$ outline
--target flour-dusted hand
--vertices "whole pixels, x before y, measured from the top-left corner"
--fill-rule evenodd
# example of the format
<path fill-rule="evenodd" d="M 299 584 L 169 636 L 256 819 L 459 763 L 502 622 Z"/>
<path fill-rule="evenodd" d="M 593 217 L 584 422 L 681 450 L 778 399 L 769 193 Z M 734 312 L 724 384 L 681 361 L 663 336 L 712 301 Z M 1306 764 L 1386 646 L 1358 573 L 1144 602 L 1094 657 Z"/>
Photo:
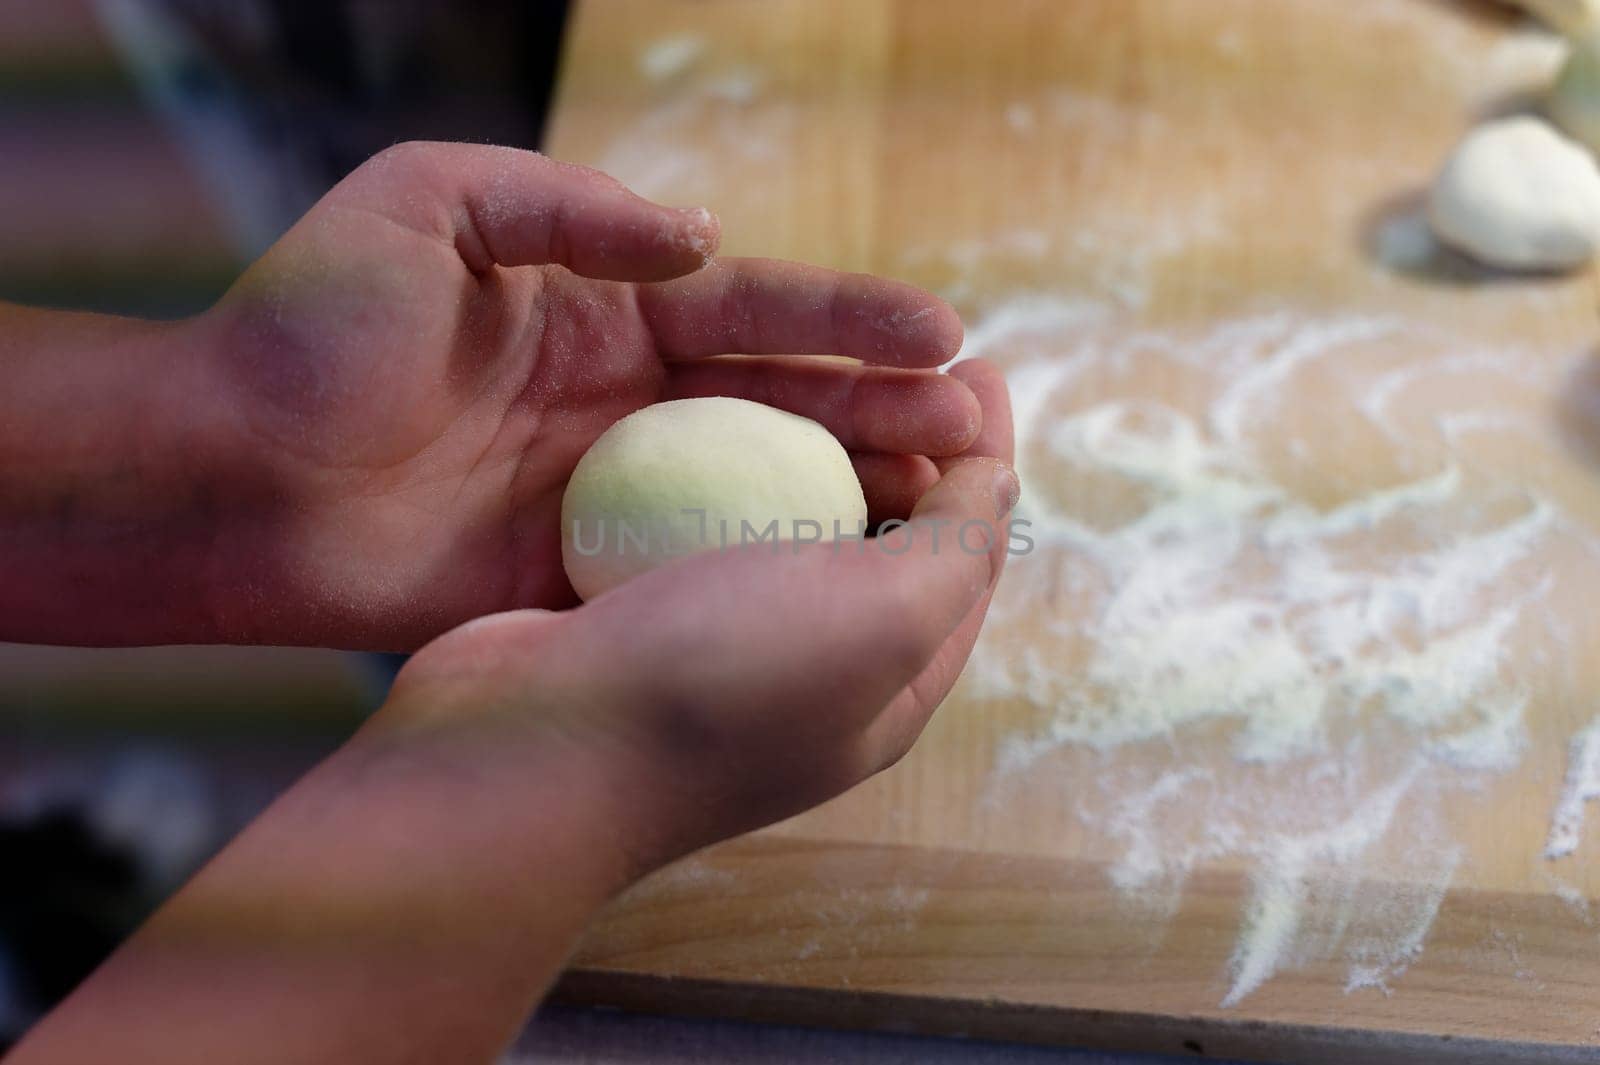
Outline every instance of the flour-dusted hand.
<path fill-rule="evenodd" d="M 416 143 L 382 154 L 332 192 L 243 278 L 210 320 L 240 423 L 274 460 L 270 480 L 281 487 L 283 505 L 264 514 L 240 591 L 287 586 L 307 627 L 283 634 L 250 594 L 223 626 L 242 637 L 405 650 L 459 622 L 497 609 L 565 606 L 574 601 L 560 564 L 559 511 L 563 485 L 583 451 L 616 419 L 664 397 L 704 388 L 756 398 L 823 420 L 855 450 L 948 454 L 964 448 L 978 427 L 977 404 L 958 380 L 904 370 L 746 365 L 711 368 L 693 362 L 717 354 L 837 353 L 891 366 L 932 367 L 953 356 L 961 331 L 951 310 L 910 286 L 790 264 L 736 259 L 707 266 L 719 240 L 716 221 L 703 210 L 676 211 L 640 200 L 607 176 L 520 150 Z"/>
<path fill-rule="evenodd" d="M 778 261 L 711 258 L 720 237 L 712 215 L 649 204 L 601 173 L 513 149 L 455 144 L 404 144 L 375 157 L 327 195 L 204 316 L 171 327 L 30 312 L 0 340 L 15 386 L 0 422 L 0 450 L 17 457 L 0 486 L 0 531 L 11 548 L 0 562 L 1 638 L 74 643 L 239 642 L 409 650 L 468 618 L 517 607 L 564 607 L 577 601 L 562 572 L 558 516 L 563 485 L 582 452 L 615 420 L 659 399 L 718 394 L 755 399 L 820 421 L 851 450 L 875 516 L 900 515 L 936 475 L 929 458 L 959 453 L 979 430 L 979 405 L 961 380 L 929 371 L 956 354 L 961 323 L 944 303 L 906 284 Z M 815 354 L 853 355 L 869 366 L 793 357 Z M 82 348 L 81 365 L 63 356 L 66 346 Z M 721 360 L 724 352 L 777 358 Z"/>
<path fill-rule="evenodd" d="M 465 729 L 501 753 L 555 742 L 579 747 L 611 776 L 606 785 L 630 807 L 616 822 L 634 829 L 629 848 L 646 867 L 698 846 L 778 819 L 834 796 L 902 756 L 954 683 L 971 650 L 1009 547 L 1007 518 L 1017 498 L 1009 402 L 1002 374 L 989 363 L 973 359 L 952 371 L 983 401 L 983 431 L 961 455 L 941 461 L 942 474 L 915 504 L 908 524 L 876 540 L 781 545 L 753 544 L 711 551 L 651 571 L 570 612 L 520 611 L 478 620 L 435 641 L 408 663 L 376 725 L 419 720 L 423 731 Z"/>
<path fill-rule="evenodd" d="M 689 850 L 789 815 L 836 795 L 903 756 L 958 676 L 976 637 L 1006 554 L 1005 518 L 1017 498 L 1005 388 L 997 369 L 974 360 L 952 370 L 982 403 L 982 431 L 915 504 L 912 524 L 876 542 L 710 552 L 647 573 L 571 611 L 518 610 L 470 622 L 424 647 L 403 670 L 387 703 L 354 738 L 269 808 L 17 1048 L 16 1065 L 63 1065 L 114 1057 L 125 1064 L 491 1062 L 563 965 L 586 922 L 608 899 L 648 871 Z"/>

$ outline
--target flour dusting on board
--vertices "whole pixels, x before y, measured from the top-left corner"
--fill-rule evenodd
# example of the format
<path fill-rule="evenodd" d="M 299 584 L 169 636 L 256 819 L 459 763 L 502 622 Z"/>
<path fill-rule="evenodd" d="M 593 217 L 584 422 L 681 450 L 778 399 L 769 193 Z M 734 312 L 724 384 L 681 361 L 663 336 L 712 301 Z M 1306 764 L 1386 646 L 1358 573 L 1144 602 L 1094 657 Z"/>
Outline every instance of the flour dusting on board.
<path fill-rule="evenodd" d="M 1056 774 L 1052 766 L 1074 751 L 1102 752 L 1091 790 L 1076 774 L 1068 794 L 1079 819 L 1108 845 L 1112 882 L 1151 918 L 1176 912 L 1187 879 L 1204 865 L 1235 863 L 1250 883 L 1222 1003 L 1236 1005 L 1277 973 L 1336 956 L 1347 965 L 1346 991 L 1387 990 L 1417 955 L 1464 854 L 1444 826 L 1453 805 L 1520 760 L 1527 738 L 1528 679 L 1515 670 L 1517 646 L 1562 641 L 1542 607 L 1556 578 L 1592 580 L 1558 499 L 1484 467 L 1475 446 L 1510 431 L 1561 445 L 1525 408 L 1542 396 L 1529 361 L 1404 318 L 1259 314 L 1191 330 L 1113 329 L 1095 308 L 1034 297 L 999 307 L 975 323 L 963 354 L 990 356 L 1006 368 L 1015 399 L 1024 509 L 1038 547 L 1003 582 L 968 680 L 975 695 L 1030 706 L 1034 720 L 1000 748 L 992 781 L 993 801 Z M 1174 752 L 1149 767 L 1108 756 L 1150 743 Z M 1589 797 L 1600 767 L 1576 756 L 1571 795 Z M 1225 738 L 1232 755 L 1218 762 L 1195 745 Z M 1559 381 L 1570 367 L 1547 362 L 1542 374 Z"/>
<path fill-rule="evenodd" d="M 679 76 L 688 70 L 700 59 L 706 48 L 705 38 L 695 34 L 679 34 L 661 38 L 653 42 L 640 52 L 638 62 L 640 71 L 653 81 L 663 81 Z"/>
<path fill-rule="evenodd" d="M 1086 208 L 1039 225 L 1028 215 L 951 239 L 943 226 L 919 229 L 885 266 L 972 310 L 964 354 L 994 358 L 1007 371 L 1017 423 L 1023 508 L 1038 550 L 1012 561 L 964 684 L 1016 723 L 994 758 L 986 804 L 997 832 L 1018 792 L 1042 793 L 1090 836 L 1072 832 L 1072 855 L 1102 857 L 1119 898 L 1157 941 L 1200 876 L 1238 875 L 1247 887 L 1217 1001 L 1232 1007 L 1284 973 L 1334 960 L 1348 994 L 1390 994 L 1422 952 L 1450 886 L 1474 870 L 1458 824 L 1525 755 L 1553 666 L 1593 639 L 1552 608 L 1553 588 L 1600 585 L 1600 545 L 1584 532 L 1600 509 L 1600 478 L 1550 479 L 1546 457 L 1572 447 L 1552 411 L 1587 355 L 1478 341 L 1471 330 L 1394 315 L 1284 309 L 1205 324 L 1137 327 L 1150 308 L 1202 305 L 1207 272 L 1250 224 L 1261 177 L 1240 173 L 1168 194 L 1157 178 L 1184 156 L 1186 125 L 1145 105 L 1114 101 L 1064 84 L 1031 86 L 996 102 L 991 120 L 1008 140 L 1055 144 Z M 656 102 L 617 131 L 598 164 L 647 197 L 756 210 L 804 159 L 803 100 L 783 92 L 767 71 L 726 62 L 699 35 L 660 37 L 635 57 Z M 1446 80 L 1470 111 L 1485 111 L 1547 82 L 1565 47 L 1547 32 L 1516 31 L 1484 54 L 1480 29 L 1419 3 L 1370 3 L 1342 13 L 1397 46 L 1434 56 L 1417 74 Z M 1600 797 L 1600 719 L 1576 737 L 1543 854 L 1557 860 L 1578 848 L 1587 803 Z M 1372 233 L 1373 285 L 1387 286 L 1424 270 L 1438 251 L 1420 213 L 1396 213 Z M 1541 870 L 1571 913 L 1591 921 L 1589 900 L 1554 860 Z M 1216 38 L 1217 55 L 1233 60 L 1261 46 L 1244 22 Z M 1556 290 L 1484 286 L 1478 298 L 1535 305 Z M 1341 189 L 1380 188 L 1370 159 L 1351 155 Z M 826 918 L 848 925 L 867 905 L 843 886 Z M 1380 174 L 1388 196 L 1427 174 Z M 1053 289 L 993 302 L 990 294 L 1028 290 L 1046 278 Z M 1151 181 L 1095 180 L 1130 172 L 1151 173 Z M 1313 13 L 1330 10 L 1323 0 L 1295 0 Z M 1341 239 L 1361 218 L 1336 218 Z"/>
<path fill-rule="evenodd" d="M 767 73 L 750 65 L 711 62 L 706 39 L 693 33 L 659 38 L 642 49 L 637 58 L 638 69 L 658 91 L 659 101 L 618 130 L 596 165 L 643 196 L 671 203 L 715 203 L 725 210 L 732 202 L 730 191 L 757 198 L 774 182 L 781 182 L 791 161 L 797 111 L 795 102 L 766 94 Z"/>
<path fill-rule="evenodd" d="M 1566 857 L 1577 850 L 1585 817 L 1585 804 L 1600 799 L 1600 716 L 1571 740 L 1568 768 L 1560 797 L 1554 813 L 1545 852 L 1547 858 L 1554 859 Z"/>

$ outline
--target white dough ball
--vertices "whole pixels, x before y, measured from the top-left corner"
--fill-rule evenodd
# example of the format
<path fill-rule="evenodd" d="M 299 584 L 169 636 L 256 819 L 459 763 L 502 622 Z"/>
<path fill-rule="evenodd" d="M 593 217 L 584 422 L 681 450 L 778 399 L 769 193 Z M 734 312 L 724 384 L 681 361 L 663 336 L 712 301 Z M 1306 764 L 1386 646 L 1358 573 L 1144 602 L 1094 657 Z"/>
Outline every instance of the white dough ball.
<path fill-rule="evenodd" d="M 1429 222 L 1440 240 L 1486 264 L 1513 269 L 1554 269 L 1575 267 L 1591 259 L 1600 245 L 1600 171 L 1590 153 L 1536 118 L 1522 116 L 1490 122 L 1470 132 L 1454 150 L 1433 185 L 1428 206 Z"/>
<path fill-rule="evenodd" d="M 1563 34 L 1573 35 L 1581 32 L 1594 23 L 1596 14 L 1596 0 L 1509 0 L 1513 5 L 1521 8 Z"/>
<path fill-rule="evenodd" d="M 1553 120 L 1567 133 L 1592 149 L 1600 150 L 1600 38 L 1592 31 L 1576 38 L 1548 96 L 1546 108 Z"/>
<path fill-rule="evenodd" d="M 731 398 L 696 398 L 659 403 L 634 412 L 608 429 L 579 461 L 565 491 L 561 514 L 563 559 L 567 575 L 578 594 L 587 600 L 641 573 L 695 551 L 749 543 L 825 539 L 863 533 L 867 514 L 863 494 L 847 453 L 835 437 L 814 421 L 754 402 Z"/>

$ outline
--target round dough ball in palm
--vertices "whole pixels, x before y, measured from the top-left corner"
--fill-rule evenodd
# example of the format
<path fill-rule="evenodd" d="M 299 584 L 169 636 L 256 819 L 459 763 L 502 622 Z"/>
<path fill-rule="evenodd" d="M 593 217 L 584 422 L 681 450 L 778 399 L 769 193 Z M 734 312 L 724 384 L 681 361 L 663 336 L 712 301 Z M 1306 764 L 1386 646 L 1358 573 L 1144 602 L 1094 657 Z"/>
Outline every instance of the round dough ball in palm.
<path fill-rule="evenodd" d="M 754 402 L 731 398 L 696 398 L 659 403 L 630 414 L 608 429 L 579 461 L 564 493 L 561 518 L 563 559 L 567 575 L 578 594 L 587 600 L 641 573 L 689 553 L 744 543 L 822 539 L 863 533 L 867 514 L 863 493 L 846 452 L 836 438 L 814 421 Z"/>
<path fill-rule="evenodd" d="M 1454 150 L 1433 185 L 1428 206 L 1430 223 L 1440 240 L 1484 263 L 1502 268 L 1543 270 L 1572 268 L 1591 260 L 1600 244 L 1600 173 L 1591 154 L 1537 118 L 1521 116 L 1488 123 L 1472 131 Z"/>

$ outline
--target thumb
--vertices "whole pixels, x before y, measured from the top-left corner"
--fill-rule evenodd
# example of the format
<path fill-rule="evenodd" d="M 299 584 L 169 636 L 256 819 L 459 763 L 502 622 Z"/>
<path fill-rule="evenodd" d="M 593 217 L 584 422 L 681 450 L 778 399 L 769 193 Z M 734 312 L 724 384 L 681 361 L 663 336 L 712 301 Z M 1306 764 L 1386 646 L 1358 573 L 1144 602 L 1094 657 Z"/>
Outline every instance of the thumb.
<path fill-rule="evenodd" d="M 916 543 L 934 556 L 940 553 L 941 542 L 950 553 L 963 557 L 967 577 L 979 588 L 987 587 L 997 577 L 1007 541 L 1004 523 L 1021 494 L 1018 479 L 1010 466 L 997 459 L 976 457 L 958 460 L 947 466 L 942 477 L 925 492 L 914 506 L 908 527 L 888 533 L 886 538 L 904 538 L 910 543 L 919 524 L 933 529 L 935 534 Z"/>

